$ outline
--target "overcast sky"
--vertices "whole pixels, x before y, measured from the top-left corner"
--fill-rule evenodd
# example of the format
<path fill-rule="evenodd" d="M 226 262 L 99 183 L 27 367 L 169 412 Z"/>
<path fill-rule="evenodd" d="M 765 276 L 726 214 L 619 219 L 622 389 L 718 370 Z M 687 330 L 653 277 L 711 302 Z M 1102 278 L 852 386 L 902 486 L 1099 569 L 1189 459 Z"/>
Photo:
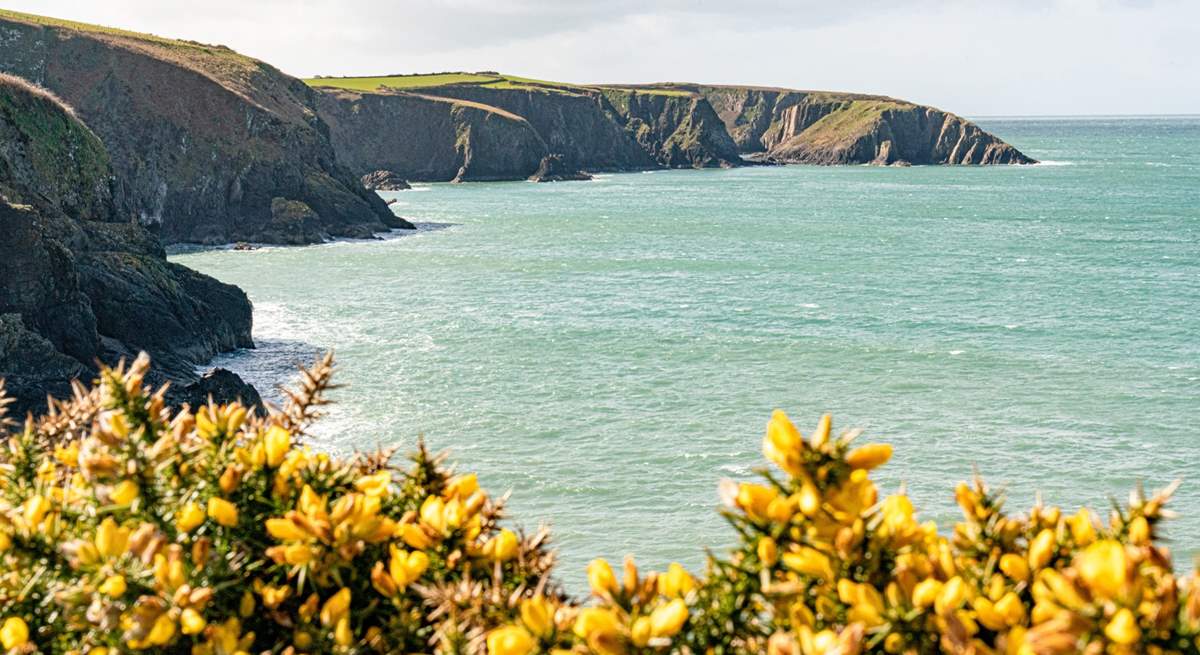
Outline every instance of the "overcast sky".
<path fill-rule="evenodd" d="M 571 82 L 633 82 L 680 81 L 751 84 L 880 93 L 934 105 L 968 115 L 1200 113 L 1200 0 L 726 0 L 718 3 L 701 0 L 445 0 L 426 2 L 367 0 L 7 0 L 6 8 L 227 45 L 298 76 L 486 70 Z"/>

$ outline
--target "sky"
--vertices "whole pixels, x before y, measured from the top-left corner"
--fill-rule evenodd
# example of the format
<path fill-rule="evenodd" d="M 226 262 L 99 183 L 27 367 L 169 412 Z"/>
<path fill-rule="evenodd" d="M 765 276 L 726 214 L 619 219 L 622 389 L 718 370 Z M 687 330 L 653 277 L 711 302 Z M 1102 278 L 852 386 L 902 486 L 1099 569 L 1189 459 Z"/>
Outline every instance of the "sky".
<path fill-rule="evenodd" d="M 679 81 L 777 86 L 884 94 L 933 105 L 968 116 L 1152 114 L 1200 113 L 1200 0 L 659 0 L 439 0 L 424 2 L 368 0 L 6 0 L 6 8 L 229 46 L 298 76 L 493 70 L 522 76 L 579 83 Z"/>

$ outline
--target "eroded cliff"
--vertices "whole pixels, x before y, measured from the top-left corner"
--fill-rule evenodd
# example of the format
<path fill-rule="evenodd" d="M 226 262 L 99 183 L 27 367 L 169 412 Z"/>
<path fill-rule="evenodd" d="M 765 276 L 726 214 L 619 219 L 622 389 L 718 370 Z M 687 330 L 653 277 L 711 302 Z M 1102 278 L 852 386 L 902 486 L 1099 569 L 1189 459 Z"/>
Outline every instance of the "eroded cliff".
<path fill-rule="evenodd" d="M 732 138 L 743 153 L 759 155 L 768 160 L 783 163 L 833 164 L 946 164 L 957 165 L 1028 164 L 1036 161 L 969 121 L 938 109 L 880 96 L 728 86 L 678 85 L 682 89 L 698 92 L 704 96 L 719 114 Z"/>
<path fill-rule="evenodd" d="M 524 179 L 535 173 L 545 156 L 555 156 L 557 165 L 572 171 L 619 171 L 740 165 L 741 160 L 720 119 L 704 98 L 695 93 L 614 87 L 580 87 L 476 75 L 486 83 L 455 83 L 426 87 L 339 88 L 337 80 L 309 80 L 322 94 L 317 106 L 341 158 L 357 172 L 366 173 L 382 167 L 411 179 L 424 181 Z"/>
<path fill-rule="evenodd" d="M 223 48 L 0 10 L 0 70 L 32 80 L 63 97 L 106 144 L 119 181 L 113 196 L 117 211 L 155 229 L 164 242 L 220 243 L 240 240 L 305 243 L 338 236 L 362 237 L 393 227 L 407 227 L 340 162 L 328 138 L 328 129 L 315 113 L 316 95 L 312 89 L 266 64 Z M 274 199 L 303 203 L 313 211 L 302 225 L 282 224 L 271 208 Z"/>

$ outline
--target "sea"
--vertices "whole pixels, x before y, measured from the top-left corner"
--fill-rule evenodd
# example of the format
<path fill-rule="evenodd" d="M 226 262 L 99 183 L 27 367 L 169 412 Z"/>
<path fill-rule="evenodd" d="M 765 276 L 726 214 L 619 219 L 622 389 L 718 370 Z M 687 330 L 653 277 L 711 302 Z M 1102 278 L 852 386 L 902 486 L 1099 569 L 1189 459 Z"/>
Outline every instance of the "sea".
<path fill-rule="evenodd" d="M 836 429 L 863 428 L 860 440 L 892 443 L 896 456 L 875 474 L 883 493 L 908 492 L 921 514 L 949 531 L 958 517 L 952 487 L 978 473 L 1018 512 L 1035 502 L 1107 512 L 1141 485 L 1148 491 L 1182 478 L 1165 535 L 1181 570 L 1200 552 L 1200 117 L 980 118 L 982 126 L 1041 161 L 1040 165 L 988 167 L 757 167 L 597 175 L 591 182 L 419 184 L 411 190 L 381 194 L 420 229 L 373 240 L 251 250 L 213 249 L 177 252 L 171 259 L 243 288 L 254 304 L 254 349 L 222 355 L 215 363 L 238 372 L 274 400 L 299 366 L 332 349 L 337 363 L 335 402 L 314 432 L 314 446 L 341 454 L 393 445 L 407 452 L 422 438 L 497 496 L 510 492 L 508 524 L 530 530 L 549 525 L 567 589 L 583 591 L 586 561 L 599 556 L 658 568 L 676 560 L 698 571 L 708 550 L 720 554 L 735 537 L 717 511 L 719 481 L 755 479 L 764 427 L 773 409 L 782 408 L 805 433 L 830 412 Z"/>

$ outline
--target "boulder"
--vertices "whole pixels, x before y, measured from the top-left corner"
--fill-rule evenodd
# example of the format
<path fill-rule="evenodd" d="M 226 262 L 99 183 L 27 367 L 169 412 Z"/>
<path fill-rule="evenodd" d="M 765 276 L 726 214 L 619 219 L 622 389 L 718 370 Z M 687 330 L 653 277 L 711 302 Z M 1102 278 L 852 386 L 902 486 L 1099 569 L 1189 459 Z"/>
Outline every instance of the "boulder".
<path fill-rule="evenodd" d="M 582 171 L 574 170 L 567 165 L 561 154 L 553 154 L 543 157 L 537 171 L 528 179 L 535 182 L 580 181 L 587 181 L 593 179 L 591 175 Z"/>
<path fill-rule="evenodd" d="M 397 173 L 387 170 L 377 170 L 362 176 L 361 180 L 364 187 L 369 190 L 376 191 L 398 191 L 411 189 L 411 185 Z"/>
<path fill-rule="evenodd" d="M 211 398 L 214 403 L 223 404 L 238 401 L 247 406 L 256 408 L 260 413 L 264 412 L 262 399 L 255 388 L 241 379 L 238 375 L 224 368 L 214 368 L 190 384 L 168 389 L 166 400 L 177 407 L 186 404 L 194 409 L 207 404 Z"/>

